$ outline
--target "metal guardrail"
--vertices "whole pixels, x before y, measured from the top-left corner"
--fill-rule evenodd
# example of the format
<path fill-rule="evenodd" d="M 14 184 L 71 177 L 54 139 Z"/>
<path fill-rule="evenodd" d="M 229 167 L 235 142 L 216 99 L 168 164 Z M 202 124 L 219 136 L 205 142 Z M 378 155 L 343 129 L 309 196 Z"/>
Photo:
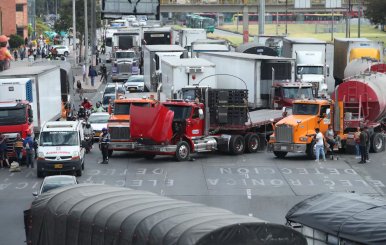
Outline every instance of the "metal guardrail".
<path fill-rule="evenodd" d="M 175 4 L 177 5 L 185 4 L 187 5 L 200 4 L 207 5 L 205 4 L 214 5 L 222 4 L 233 5 L 240 5 L 246 3 L 244 4 L 251 5 L 259 5 L 260 0 L 160 0 L 161 5 L 164 4 L 171 5 Z M 266 0 L 266 5 L 281 6 L 286 3 L 286 0 Z M 326 0 L 311 0 L 311 6 L 316 5 L 320 7 L 321 5 L 325 5 Z M 361 0 L 351 0 L 351 5 L 358 5 Z M 342 0 L 342 7 L 348 5 L 350 0 Z M 294 4 L 294 0 L 287 0 L 288 7 L 289 6 L 293 6 Z"/>

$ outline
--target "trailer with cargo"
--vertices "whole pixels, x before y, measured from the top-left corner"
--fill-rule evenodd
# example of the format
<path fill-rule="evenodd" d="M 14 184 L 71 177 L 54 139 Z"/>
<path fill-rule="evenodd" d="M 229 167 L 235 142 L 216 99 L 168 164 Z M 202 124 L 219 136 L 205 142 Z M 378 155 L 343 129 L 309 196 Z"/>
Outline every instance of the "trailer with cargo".
<path fill-rule="evenodd" d="M 375 59 L 364 57 L 362 58 L 356 59 L 350 62 L 346 67 L 344 71 L 344 76 L 346 79 L 351 77 L 365 73 L 374 72 L 386 73 L 386 64 Z"/>
<path fill-rule="evenodd" d="M 282 224 L 273 224 L 255 217 L 238 215 L 224 209 L 169 198 L 144 191 L 104 185 L 78 184 L 54 189 L 36 198 L 28 209 L 24 211 L 24 221 L 27 245 L 72 244 L 98 244 L 102 245 L 123 244 L 201 245 L 212 245 L 216 244 L 227 245 L 256 245 L 260 244 L 271 245 L 286 245 L 290 244 L 303 245 L 307 244 L 305 237 L 293 229 Z"/>
<path fill-rule="evenodd" d="M 313 38 L 289 38 L 287 37 L 283 39 L 282 56 L 290 58 L 294 58 L 296 62 L 295 74 L 297 78 L 305 82 L 312 83 L 318 88 L 318 94 L 322 94 L 327 95 L 327 78 L 329 75 L 329 68 L 326 62 L 326 51 L 327 43 L 323 41 Z"/>
<path fill-rule="evenodd" d="M 311 158 L 315 158 L 315 153 L 314 148 L 315 142 L 313 139 L 315 134 L 315 128 L 319 128 L 324 135 L 329 126 L 332 125 L 336 139 L 337 146 L 343 149 L 351 150 L 355 145 L 355 140 L 354 135 L 358 127 L 368 127 L 368 131 L 370 136 L 370 149 L 374 152 L 380 152 L 385 150 L 385 131 L 386 129 L 384 121 L 386 117 L 386 75 L 382 73 L 373 73 L 352 77 L 346 80 L 335 89 L 334 97 L 335 101 L 322 99 L 314 100 L 301 100 L 295 101 L 293 106 L 292 115 L 285 118 L 278 122 L 275 126 L 274 133 L 270 139 L 269 149 L 278 157 L 285 157 L 289 152 L 298 153 L 305 153 Z"/>
<path fill-rule="evenodd" d="M 173 44 L 172 41 L 172 31 L 171 27 L 163 27 L 146 26 L 142 27 L 142 43 L 145 45 L 169 45 Z"/>
<path fill-rule="evenodd" d="M 177 57 L 166 57 L 161 60 L 162 66 L 162 91 L 168 98 L 175 99 L 179 98 L 177 93 L 183 88 L 187 86 L 191 86 L 203 79 L 206 81 L 200 85 L 205 85 L 213 88 L 217 87 L 216 81 L 215 70 L 215 65 L 207 60 L 199 58 L 191 58 L 181 59 Z"/>
<path fill-rule="evenodd" d="M 178 44 L 182 47 L 186 49 L 190 52 L 191 47 L 192 43 L 198 40 L 202 40 L 207 38 L 207 35 L 206 30 L 202 29 L 187 28 L 183 28 L 178 30 Z"/>
<path fill-rule="evenodd" d="M 377 41 L 373 41 L 366 38 L 334 38 L 334 66 L 333 73 L 335 81 L 335 86 L 339 85 L 345 79 L 344 72 L 348 64 L 354 60 L 365 57 L 371 58 L 379 61 L 383 61 L 383 42 Z"/>
<path fill-rule="evenodd" d="M 13 68 L 0 73 L 0 132 L 8 138 L 8 153 L 12 156 L 13 148 L 13 144 L 16 138 L 17 134 L 24 138 L 29 134 L 33 136 L 39 133 L 43 123 L 46 121 L 56 120 L 60 118 L 62 99 L 60 77 L 60 70 L 58 66 L 34 66 L 24 67 L 23 69 Z"/>
<path fill-rule="evenodd" d="M 121 29 L 114 33 L 113 34 L 112 40 L 113 44 L 113 51 L 118 50 L 138 49 L 141 45 L 141 29 L 139 28 L 124 28 L 126 29 Z"/>
<path fill-rule="evenodd" d="M 153 92 L 157 91 L 158 84 L 160 83 L 161 77 L 161 59 L 164 57 L 170 57 L 187 58 L 187 50 L 178 45 L 145 45 L 142 52 L 143 56 L 143 71 L 145 86 L 149 92 Z"/>
<path fill-rule="evenodd" d="M 229 42 L 225 40 L 209 39 L 200 39 L 191 43 L 190 51 L 189 53 L 190 57 L 194 58 L 195 57 L 200 57 L 200 53 L 205 52 L 229 52 L 231 49 Z"/>
<path fill-rule="evenodd" d="M 104 50 L 106 57 L 106 62 L 109 63 L 111 62 L 113 55 L 113 37 L 114 33 L 118 32 L 119 27 L 110 27 L 105 30 L 104 41 Z"/>
<path fill-rule="evenodd" d="M 149 159 L 153 158 L 157 155 L 170 155 L 175 157 L 178 162 L 190 159 L 190 154 L 194 153 L 219 151 L 237 155 L 245 152 L 254 153 L 264 148 L 266 140 L 272 132 L 273 124 L 283 118 L 282 110 L 260 110 L 250 112 L 246 103 L 248 91 L 244 89 L 212 89 L 207 87 L 195 89 L 195 100 L 169 100 L 149 108 L 132 106 L 131 111 L 131 123 L 130 127 L 131 139 L 136 141 L 132 143 L 132 148 Z"/>
<path fill-rule="evenodd" d="M 302 97 L 307 98 L 314 98 L 315 89 L 311 84 L 307 83 L 295 82 L 295 60 L 291 58 L 278 57 L 232 52 L 206 52 L 200 54 L 200 58 L 206 59 L 216 65 L 217 83 L 217 88 L 231 89 L 234 88 L 239 89 L 248 88 L 248 106 L 253 109 L 266 108 L 280 108 L 284 106 L 290 107 L 294 99 Z"/>

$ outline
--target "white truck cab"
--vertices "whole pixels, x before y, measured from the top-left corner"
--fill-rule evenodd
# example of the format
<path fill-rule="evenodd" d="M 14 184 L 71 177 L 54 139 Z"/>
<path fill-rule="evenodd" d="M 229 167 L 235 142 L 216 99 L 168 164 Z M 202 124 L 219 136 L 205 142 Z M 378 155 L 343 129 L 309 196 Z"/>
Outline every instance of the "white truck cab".
<path fill-rule="evenodd" d="M 83 146 L 84 136 L 82 123 L 79 121 L 51 121 L 44 124 L 41 130 L 38 142 L 37 174 L 38 177 L 43 177 L 46 172 L 58 172 L 60 173 L 70 171 L 75 172 L 77 176 L 81 176 L 84 168 L 85 154 L 85 150 Z"/>

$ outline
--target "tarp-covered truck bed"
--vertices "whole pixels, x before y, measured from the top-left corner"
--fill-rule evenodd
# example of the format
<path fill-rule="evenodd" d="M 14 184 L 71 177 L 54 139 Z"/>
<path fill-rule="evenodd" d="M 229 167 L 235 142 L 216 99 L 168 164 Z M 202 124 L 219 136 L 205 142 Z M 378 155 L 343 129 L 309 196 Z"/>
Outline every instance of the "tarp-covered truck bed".
<path fill-rule="evenodd" d="M 214 208 L 199 204 L 172 199 L 144 191 L 100 185 L 83 184 L 55 189 L 40 196 L 31 204 L 31 209 L 26 211 L 27 228 L 27 238 L 28 244 L 37 245 L 124 245 L 134 244 L 175 245 L 251 245 L 255 244 L 274 245 L 306 245 L 306 239 L 298 232 L 283 225 L 269 223 L 253 217 L 237 215 L 224 209 Z"/>
<path fill-rule="evenodd" d="M 318 238 L 306 236 L 314 242 L 324 240 L 325 243 L 318 242 L 314 244 L 356 244 L 377 245 L 386 245 L 386 199 L 376 198 L 364 195 L 352 193 L 325 193 L 313 196 L 297 204 L 287 213 L 286 218 L 289 223 L 297 223 L 303 226 L 310 227 L 319 233 Z M 328 237 L 332 240 L 341 241 L 340 243 L 327 243 L 323 236 Z M 313 233 L 305 232 L 309 235 Z"/>

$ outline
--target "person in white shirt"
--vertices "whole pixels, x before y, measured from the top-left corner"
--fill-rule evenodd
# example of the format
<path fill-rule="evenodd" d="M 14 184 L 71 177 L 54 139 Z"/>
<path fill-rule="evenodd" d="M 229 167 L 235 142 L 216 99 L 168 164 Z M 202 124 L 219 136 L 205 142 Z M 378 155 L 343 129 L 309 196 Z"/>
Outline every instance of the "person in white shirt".
<path fill-rule="evenodd" d="M 316 135 L 315 134 L 316 145 L 316 162 L 319 162 L 319 158 L 321 154 L 323 157 L 323 161 L 326 161 L 324 149 L 324 137 L 322 133 L 320 132 L 319 128 L 317 128 L 315 129 Z"/>

